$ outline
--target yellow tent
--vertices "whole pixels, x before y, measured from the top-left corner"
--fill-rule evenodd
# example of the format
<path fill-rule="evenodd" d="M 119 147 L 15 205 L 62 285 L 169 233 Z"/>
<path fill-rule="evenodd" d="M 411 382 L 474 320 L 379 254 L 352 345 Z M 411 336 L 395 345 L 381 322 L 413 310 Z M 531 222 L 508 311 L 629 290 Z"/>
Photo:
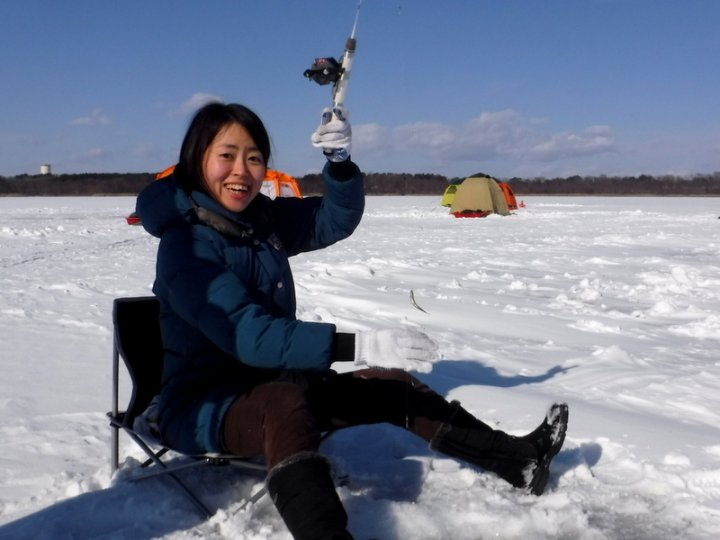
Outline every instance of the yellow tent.
<path fill-rule="evenodd" d="M 486 176 L 474 176 L 465 179 L 458 187 L 451 203 L 450 212 L 457 217 L 483 217 L 491 213 L 496 213 L 502 215 L 510 215 L 508 205 L 502 190 L 494 179 Z"/>
<path fill-rule="evenodd" d="M 442 206 L 449 207 L 451 206 L 456 192 L 459 184 L 451 184 L 445 189 L 440 205 Z"/>

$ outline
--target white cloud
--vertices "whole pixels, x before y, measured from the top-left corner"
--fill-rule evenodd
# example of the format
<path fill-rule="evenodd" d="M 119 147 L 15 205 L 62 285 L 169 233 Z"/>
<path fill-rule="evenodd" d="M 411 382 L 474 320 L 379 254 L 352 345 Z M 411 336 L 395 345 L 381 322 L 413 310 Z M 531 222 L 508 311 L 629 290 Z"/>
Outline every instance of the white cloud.
<path fill-rule="evenodd" d="M 391 128 L 375 124 L 354 127 L 354 145 L 365 154 L 386 155 L 390 153 L 405 153 L 418 154 L 440 160 L 457 160 L 480 161 L 506 157 L 524 160 L 554 161 L 571 157 L 598 154 L 617 150 L 612 129 L 608 126 L 590 126 L 579 132 L 562 132 L 554 133 L 547 131 L 547 120 L 524 117 L 514 110 L 507 109 L 493 112 L 484 112 L 462 124 L 426 123 L 420 122 L 402 125 Z"/>
<path fill-rule="evenodd" d="M 152 143 L 146 144 L 138 145 L 132 149 L 132 155 L 136 157 L 143 158 L 154 157 L 158 156 L 161 152 L 160 148 L 157 144 Z"/>
<path fill-rule="evenodd" d="M 365 152 L 371 152 L 377 154 L 382 154 L 389 146 L 389 131 L 387 127 L 375 123 L 371 124 L 363 124 L 352 127 L 353 144 L 363 148 Z"/>
<path fill-rule="evenodd" d="M 614 141 L 612 130 L 607 126 L 592 126 L 579 133 L 564 132 L 550 135 L 530 149 L 528 156 L 551 161 L 568 157 L 598 154 L 616 150 L 616 145 Z"/>
<path fill-rule="evenodd" d="M 394 129 L 393 136 L 394 145 L 397 150 L 403 151 L 407 150 L 411 151 L 416 150 L 427 151 L 434 153 L 451 147 L 456 142 L 457 137 L 454 129 L 450 126 L 439 123 L 425 123 L 419 122 L 412 124 L 399 126 Z"/>
<path fill-rule="evenodd" d="M 89 126 L 108 125 L 112 123 L 112 122 L 109 116 L 104 113 L 102 109 L 96 107 L 89 116 L 84 116 L 73 119 L 70 123 L 72 125 L 80 125 Z"/>
<path fill-rule="evenodd" d="M 174 113 L 177 115 L 181 115 L 185 116 L 193 113 L 203 106 L 211 102 L 224 102 L 224 98 L 210 93 L 194 93 L 189 99 L 182 103 L 179 109 Z"/>

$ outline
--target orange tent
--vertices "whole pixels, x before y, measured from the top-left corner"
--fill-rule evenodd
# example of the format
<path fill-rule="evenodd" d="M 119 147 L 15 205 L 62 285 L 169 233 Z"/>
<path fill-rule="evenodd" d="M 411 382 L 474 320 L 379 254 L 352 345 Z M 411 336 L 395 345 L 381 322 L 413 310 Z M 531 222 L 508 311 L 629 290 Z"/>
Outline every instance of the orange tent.
<path fill-rule="evenodd" d="M 294 197 L 301 198 L 302 196 L 299 186 L 295 178 L 280 171 L 268 169 L 261 190 L 261 192 L 271 198 L 282 197 Z"/>
<path fill-rule="evenodd" d="M 501 188 L 509 210 L 516 210 L 518 207 L 517 201 L 513 191 L 509 184 L 503 182 L 497 181 L 498 186 Z"/>
<path fill-rule="evenodd" d="M 286 197 L 302 197 L 301 191 L 295 178 L 287 174 L 277 170 L 267 169 L 265 178 L 262 185 L 261 192 L 271 198 L 276 198 L 277 196 Z M 166 177 L 173 173 L 176 165 L 172 165 L 156 175 L 156 180 Z"/>
<path fill-rule="evenodd" d="M 170 175 L 174 172 L 176 165 L 171 165 L 162 171 L 156 174 L 155 176 L 155 180 L 158 180 L 166 177 Z"/>

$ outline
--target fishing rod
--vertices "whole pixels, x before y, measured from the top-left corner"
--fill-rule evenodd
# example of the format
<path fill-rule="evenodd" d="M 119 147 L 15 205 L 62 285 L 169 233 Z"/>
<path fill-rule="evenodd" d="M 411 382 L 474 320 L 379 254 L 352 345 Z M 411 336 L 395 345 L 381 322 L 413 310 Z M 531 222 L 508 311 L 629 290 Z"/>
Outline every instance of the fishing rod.
<path fill-rule="evenodd" d="M 340 63 L 334 57 L 328 57 L 316 58 L 311 67 L 304 72 L 305 77 L 321 85 L 333 84 L 332 96 L 333 100 L 333 108 L 343 106 L 346 98 L 357 42 L 355 37 L 362 0 L 359 0 L 351 33 L 345 44 L 345 49 Z"/>

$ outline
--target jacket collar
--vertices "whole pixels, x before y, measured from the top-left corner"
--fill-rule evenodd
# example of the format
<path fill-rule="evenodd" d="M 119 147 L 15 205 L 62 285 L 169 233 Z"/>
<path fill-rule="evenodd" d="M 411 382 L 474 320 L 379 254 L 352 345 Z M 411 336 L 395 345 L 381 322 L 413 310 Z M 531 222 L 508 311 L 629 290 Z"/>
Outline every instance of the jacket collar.
<path fill-rule="evenodd" d="M 194 210 L 194 214 L 198 221 L 216 230 L 221 233 L 235 238 L 244 239 L 252 237 L 255 232 L 255 227 L 269 224 L 273 222 L 270 199 L 261 193 L 256 196 L 247 209 L 240 213 L 230 211 L 226 209 L 206 193 L 198 191 L 193 191 L 189 198 Z"/>

